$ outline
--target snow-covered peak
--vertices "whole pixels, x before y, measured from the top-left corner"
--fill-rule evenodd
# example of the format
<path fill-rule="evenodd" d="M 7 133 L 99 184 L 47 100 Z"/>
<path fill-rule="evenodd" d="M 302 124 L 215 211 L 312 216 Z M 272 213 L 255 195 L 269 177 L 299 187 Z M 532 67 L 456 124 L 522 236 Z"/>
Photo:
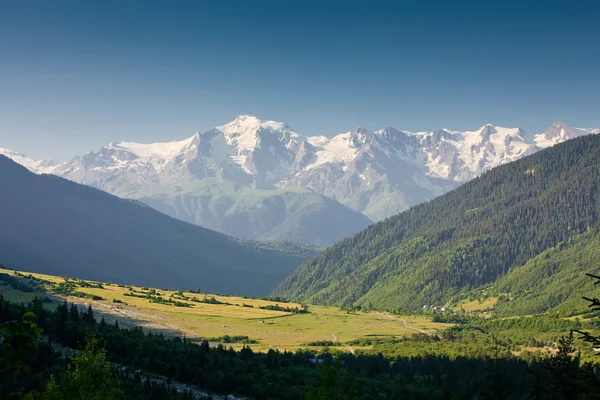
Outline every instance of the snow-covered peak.
<path fill-rule="evenodd" d="M 25 155 L 9 149 L 4 148 L 0 148 L 0 155 L 3 155 L 17 163 L 25 167 L 31 171 L 35 173 L 50 173 L 52 169 L 58 163 L 54 161 L 38 161 L 30 158 Z"/>
<path fill-rule="evenodd" d="M 549 147 L 562 142 L 585 134 L 594 133 L 594 129 L 578 128 L 571 128 L 561 121 L 557 121 L 550 126 L 545 132 L 534 137 L 534 141 L 538 147 L 543 148 Z"/>
<path fill-rule="evenodd" d="M 230 122 L 203 133 L 196 133 L 185 140 L 144 144 L 133 142 L 117 142 L 63 164 L 36 161 L 14 151 L 0 148 L 0 154 L 4 154 L 35 172 L 52 173 L 111 191 L 120 190 L 124 181 L 141 185 L 148 183 L 170 185 L 183 183 L 207 177 L 218 177 L 262 188 L 284 187 L 294 182 L 326 192 L 334 180 L 359 170 L 361 186 L 375 182 L 375 171 L 390 182 L 414 170 L 421 174 L 417 181 L 421 182 L 424 177 L 464 182 L 496 166 L 526 156 L 540 149 L 580 135 L 600 131 L 592 129 L 570 128 L 560 122 L 555 123 L 544 133 L 529 139 L 522 129 L 487 124 L 476 129 L 463 131 L 441 129 L 425 132 L 408 132 L 389 127 L 374 131 L 359 127 L 332 137 L 320 136 L 305 137 L 295 132 L 286 124 L 243 114 Z"/>
<path fill-rule="evenodd" d="M 34 160 L 29 158 L 24 155 L 8 149 L 0 148 L 0 155 L 3 155 L 28 169 L 33 171 L 37 168 L 38 162 Z"/>
<path fill-rule="evenodd" d="M 509 128 L 488 124 L 473 130 L 440 129 L 424 132 L 408 132 L 389 127 L 374 131 L 359 127 L 332 137 L 320 136 L 305 137 L 295 132 L 286 124 L 249 115 L 241 115 L 230 122 L 203 133 L 197 133 L 183 140 L 145 144 L 130 142 L 112 143 L 95 152 L 91 152 L 63 164 L 34 160 L 14 151 L 0 148 L 0 152 L 37 173 L 51 173 L 119 195 L 137 197 L 162 188 L 169 193 L 206 178 L 215 178 L 258 189 L 272 189 L 299 185 L 335 199 L 376 221 L 439 194 L 496 166 L 522 158 L 540 149 L 581 135 L 600 131 L 596 129 L 569 128 L 562 122 L 555 123 L 545 132 L 530 139 L 521 128 Z"/>
<path fill-rule="evenodd" d="M 525 131 L 520 128 L 508 128 L 495 125 L 489 123 L 485 125 L 474 131 L 466 131 L 462 132 L 463 137 L 468 138 L 475 138 L 483 140 L 487 140 L 493 135 L 504 138 L 510 137 L 522 140 L 525 135 Z M 447 130 L 447 132 L 452 133 L 459 133 L 459 132 Z"/>
<path fill-rule="evenodd" d="M 600 128 L 572 128 L 575 129 L 577 131 L 583 132 L 583 134 L 600 134 Z"/>
<path fill-rule="evenodd" d="M 184 140 L 158 143 L 144 144 L 133 142 L 126 142 L 110 143 L 106 148 L 110 150 L 117 150 L 126 151 L 135 155 L 140 158 L 145 159 L 172 158 L 179 154 L 196 139 L 198 138 L 199 134 L 197 133 L 189 138 Z"/>
<path fill-rule="evenodd" d="M 355 158 L 358 153 L 357 146 L 353 139 L 357 136 L 362 135 L 366 135 L 366 131 L 362 128 L 356 128 L 354 130 L 336 135 L 332 139 L 322 136 L 315 136 L 307 138 L 307 141 L 316 148 L 315 154 L 316 160 L 305 168 L 309 169 L 314 168 L 329 163 L 345 163 Z"/>
<path fill-rule="evenodd" d="M 260 129 L 265 129 L 285 131 L 291 131 L 291 129 L 285 124 L 281 122 L 269 120 L 262 120 L 257 117 L 250 115 L 241 115 L 232 121 L 224 125 L 215 128 L 226 135 L 233 135 L 237 134 L 241 135 L 248 134 L 253 134 Z"/>
<path fill-rule="evenodd" d="M 387 137 L 394 136 L 410 136 L 421 137 L 428 134 L 429 132 L 424 131 L 414 132 L 399 130 L 393 127 L 386 127 L 384 128 L 373 132 L 376 134 Z"/>
<path fill-rule="evenodd" d="M 224 125 L 214 128 L 221 132 L 225 137 L 228 144 L 237 147 L 239 151 L 250 151 L 258 145 L 260 131 L 275 131 L 296 138 L 301 137 L 284 123 L 270 120 L 262 120 L 257 117 L 250 115 L 241 115 L 232 121 Z"/>
<path fill-rule="evenodd" d="M 525 131 L 519 128 L 508 128 L 490 124 L 486 124 L 478 129 L 471 131 L 461 131 L 441 130 L 433 131 L 421 139 L 421 143 L 428 155 L 428 166 L 430 175 L 442 178 L 447 178 L 459 181 L 466 181 L 494 167 L 517 159 L 533 153 L 536 147 L 533 143 L 528 143 L 525 139 Z"/>

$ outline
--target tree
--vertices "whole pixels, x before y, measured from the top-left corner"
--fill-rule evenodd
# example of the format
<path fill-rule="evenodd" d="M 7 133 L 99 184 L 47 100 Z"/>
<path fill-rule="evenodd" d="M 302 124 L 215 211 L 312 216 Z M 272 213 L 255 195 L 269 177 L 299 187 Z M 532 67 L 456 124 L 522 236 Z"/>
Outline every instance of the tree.
<path fill-rule="evenodd" d="M 31 394 L 24 395 L 23 378 L 31 373 L 31 368 L 30 364 L 35 353 L 37 338 L 42 331 L 35 323 L 36 317 L 33 312 L 28 311 L 24 314 L 20 321 L 10 321 L 0 325 L 0 375 L 2 378 L 2 383 L 0 383 L 0 398 L 17 399 L 25 398 L 30 398 Z"/>
<path fill-rule="evenodd" d="M 563 336 L 559 341 L 558 352 L 544 361 L 546 369 L 549 371 L 550 379 L 550 384 L 548 394 L 548 399 L 564 400 L 575 399 L 580 391 L 582 382 L 579 369 L 580 365 L 580 355 L 575 346 L 573 332 L 567 336 Z"/>
<path fill-rule="evenodd" d="M 410 400 L 410 393 L 405 379 L 402 375 L 394 379 L 394 390 L 391 396 L 390 400 Z"/>
<path fill-rule="evenodd" d="M 591 344 L 595 348 L 600 348 L 600 337 L 595 336 L 587 332 L 576 330 L 574 331 L 581 335 L 583 340 Z M 600 311 L 600 299 L 596 298 L 588 298 L 584 296 L 583 299 L 589 302 L 589 305 L 590 311 Z M 596 280 L 593 285 L 600 285 L 600 276 L 595 275 L 587 273 L 586 275 Z"/>
<path fill-rule="evenodd" d="M 42 397 L 45 400 L 119 400 L 124 399 L 124 394 L 121 388 L 121 382 L 119 378 L 113 374 L 111 366 L 106 360 L 106 351 L 100 347 L 97 339 L 93 336 L 88 338 L 86 346 L 82 352 L 73 358 L 72 362 L 58 379 L 51 378 Z"/>
<path fill-rule="evenodd" d="M 355 386 L 355 375 L 351 373 L 347 373 L 343 375 L 340 372 L 340 366 L 336 363 L 328 362 L 319 366 L 321 373 L 320 379 L 317 385 L 310 387 L 306 396 L 306 400 L 354 400 L 359 398 Z"/>

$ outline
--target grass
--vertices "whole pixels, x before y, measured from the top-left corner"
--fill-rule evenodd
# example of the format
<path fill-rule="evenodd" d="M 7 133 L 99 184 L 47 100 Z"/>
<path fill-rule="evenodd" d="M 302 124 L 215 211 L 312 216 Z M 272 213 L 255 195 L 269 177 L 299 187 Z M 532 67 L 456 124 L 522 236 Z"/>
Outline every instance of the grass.
<path fill-rule="evenodd" d="M 30 302 L 37 297 L 39 297 L 38 293 L 29 292 L 25 292 L 18 290 L 14 289 L 10 287 L 0 285 L 0 291 L 5 299 L 11 302 L 18 303 L 23 303 L 25 304 Z M 50 303 L 43 303 L 44 307 L 49 310 L 54 310 L 58 306 L 58 302 L 52 302 Z"/>
<path fill-rule="evenodd" d="M 462 305 L 462 308 L 465 312 L 470 313 L 481 312 L 493 309 L 499 299 L 496 297 L 491 297 L 482 301 L 478 300 L 469 301 L 461 302 L 457 308 L 460 308 Z"/>
<path fill-rule="evenodd" d="M 448 324 L 433 323 L 427 317 L 411 316 L 402 317 L 376 312 L 363 312 L 349 313 L 338 308 L 313 305 L 309 305 L 309 313 L 303 314 L 260 309 L 259 306 L 279 305 L 283 307 L 300 308 L 300 303 L 285 303 L 231 296 L 224 296 L 183 292 L 184 296 L 202 299 L 206 296 L 231 305 L 198 303 L 174 298 L 175 300 L 191 304 L 193 307 L 178 307 L 171 304 L 150 303 L 148 299 L 126 296 L 130 291 L 129 287 L 123 287 L 116 284 L 102 283 L 104 288 L 77 287 L 77 291 L 92 295 L 100 296 L 104 300 L 93 300 L 86 298 L 69 297 L 68 301 L 83 305 L 91 304 L 94 309 L 108 320 L 118 320 L 121 326 L 139 326 L 168 333 L 183 335 L 192 340 L 200 340 L 206 337 L 213 337 L 242 335 L 258 341 L 252 348 L 258 350 L 273 348 L 291 350 L 303 347 L 305 343 L 319 341 L 345 342 L 366 337 L 380 336 L 391 337 L 400 337 L 421 331 L 431 333 L 446 328 Z M 0 288 L 6 298 L 15 301 L 30 301 L 36 294 L 19 292 L 13 289 Z M 56 283 L 63 282 L 65 278 L 32 273 L 34 277 Z M 155 289 L 165 299 L 169 299 L 172 295 L 176 296 L 176 291 L 171 290 Z M 131 286 L 135 292 L 144 291 L 141 287 Z M 0 272 L 14 274 L 14 271 L 0 269 Z M 64 296 L 51 295 L 61 302 Z M 52 292 L 52 285 L 47 285 L 48 294 Z M 244 303 L 254 307 L 243 307 Z M 116 304 L 113 299 L 122 301 Z"/>
<path fill-rule="evenodd" d="M 0 292 L 6 300 L 16 303 L 28 303 L 32 301 L 38 294 L 31 292 L 25 292 L 8 287 L 4 286 L 0 286 Z"/>

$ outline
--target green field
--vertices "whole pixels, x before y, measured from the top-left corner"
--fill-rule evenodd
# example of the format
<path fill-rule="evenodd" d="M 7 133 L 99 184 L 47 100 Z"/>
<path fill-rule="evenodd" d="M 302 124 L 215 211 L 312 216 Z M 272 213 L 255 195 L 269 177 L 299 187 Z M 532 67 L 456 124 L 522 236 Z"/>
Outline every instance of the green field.
<path fill-rule="evenodd" d="M 85 283 L 97 286 L 98 282 L 69 280 L 77 285 L 76 291 L 91 296 L 99 296 L 103 300 L 94 300 L 77 296 L 67 296 L 54 293 L 59 283 L 65 282 L 65 278 L 33 273 L 34 278 L 48 281 L 43 284 L 46 294 L 57 302 L 66 299 L 70 302 L 82 305 L 91 304 L 97 314 L 101 314 L 109 321 L 118 320 L 121 326 L 140 326 L 169 334 L 183 335 L 192 340 L 227 336 L 245 336 L 259 343 L 251 345 L 258 350 L 265 350 L 269 348 L 288 349 L 307 347 L 307 343 L 328 341 L 340 344 L 357 339 L 378 337 L 399 338 L 416 333 L 435 333 L 451 325 L 440 323 L 433 323 L 428 316 L 400 316 L 377 312 L 349 312 L 333 307 L 308 305 L 308 313 L 298 314 L 283 311 L 263 309 L 258 307 L 277 306 L 287 308 L 301 308 L 302 304 L 270 301 L 265 300 L 184 292 L 180 294 L 172 290 L 155 289 L 156 295 L 190 305 L 186 307 L 150 302 L 148 298 L 132 297 L 127 294 L 139 295 L 151 292 L 151 288 L 102 283 L 102 287 L 85 287 Z M 30 301 L 37 294 L 21 292 L 3 285 L 0 290 L 8 300 L 25 302 Z M 183 300 L 184 297 L 200 300 L 214 298 L 216 302 L 227 303 L 232 305 L 199 303 L 191 300 Z M 0 269 L 0 273 L 15 275 L 15 271 Z M 355 350 L 349 346 L 342 346 L 350 351 Z M 28 272 L 20 273 L 29 276 Z"/>
<path fill-rule="evenodd" d="M 0 286 L 0 292 L 6 300 L 17 303 L 27 303 L 33 300 L 37 295 L 36 293 L 26 292 L 14 289 L 8 286 Z"/>

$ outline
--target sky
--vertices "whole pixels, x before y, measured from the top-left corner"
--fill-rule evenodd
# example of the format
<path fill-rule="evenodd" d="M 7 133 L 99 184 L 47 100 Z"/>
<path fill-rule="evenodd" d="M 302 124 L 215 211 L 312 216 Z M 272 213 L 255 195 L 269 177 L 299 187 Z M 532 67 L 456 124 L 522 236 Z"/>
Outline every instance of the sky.
<path fill-rule="evenodd" d="M 573 127 L 600 127 L 600 4 L 596 1 L 345 1 L 193 1 L 113 0 L 92 1 L 0 0 L 0 146 L 22 152 L 33 158 L 65 160 L 117 141 L 155 142 L 182 139 L 226 123 L 243 113 L 284 122 L 303 135 L 333 135 L 360 126 L 375 130 L 387 126 L 413 131 L 447 128 L 460 130 L 473 129 L 488 123 L 524 129 L 531 134 L 543 132 L 554 121 L 561 120 Z"/>

